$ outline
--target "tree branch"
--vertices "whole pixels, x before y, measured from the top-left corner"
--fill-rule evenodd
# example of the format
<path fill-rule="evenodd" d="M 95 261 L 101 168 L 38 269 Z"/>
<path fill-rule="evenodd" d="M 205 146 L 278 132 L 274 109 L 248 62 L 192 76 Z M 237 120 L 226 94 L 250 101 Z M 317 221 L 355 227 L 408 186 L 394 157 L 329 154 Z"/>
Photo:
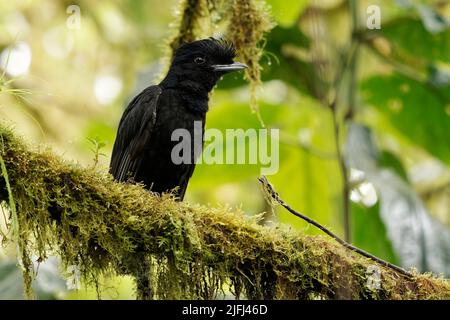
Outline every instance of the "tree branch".
<path fill-rule="evenodd" d="M 0 176 L 0 199 L 5 207 L 14 196 L 19 230 L 18 244 L 29 257 L 37 255 L 40 262 L 50 255 L 59 255 L 64 266 L 76 266 L 84 282 L 98 283 L 99 276 L 128 275 L 148 281 L 148 290 L 154 298 L 164 299 L 197 298 L 209 299 L 222 297 L 225 290 L 230 291 L 239 298 L 267 299 L 450 299 L 450 282 L 430 275 L 413 274 L 411 278 L 406 278 L 399 272 L 361 256 L 330 239 L 320 236 L 308 236 L 285 228 L 260 226 L 255 219 L 246 218 L 242 212 L 224 207 L 212 208 L 175 201 L 169 194 L 158 198 L 139 186 L 114 182 L 109 175 L 63 161 L 47 150 L 33 151 L 14 135 L 12 131 L 0 125 L 0 153 L 8 174 Z M 371 276 L 369 272 L 375 266 L 380 269 L 380 288 L 367 286 Z M 22 259 L 26 275 L 30 273 L 30 259 Z M 6 178 L 10 186 L 11 194 L 6 191 Z M 143 261 L 151 267 L 142 268 Z"/>

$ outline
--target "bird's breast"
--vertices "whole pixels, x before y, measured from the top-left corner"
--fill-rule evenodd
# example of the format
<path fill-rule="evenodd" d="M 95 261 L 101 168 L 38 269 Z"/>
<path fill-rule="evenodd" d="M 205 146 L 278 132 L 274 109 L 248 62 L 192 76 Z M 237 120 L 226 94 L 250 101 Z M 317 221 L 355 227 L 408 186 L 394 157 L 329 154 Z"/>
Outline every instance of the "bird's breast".
<path fill-rule="evenodd" d="M 183 97 L 172 92 L 161 95 L 156 114 L 156 121 L 149 146 L 147 150 L 150 155 L 158 154 L 158 160 L 162 157 L 167 161 L 173 159 L 169 159 L 173 154 L 173 150 L 176 146 L 180 147 L 180 142 L 191 148 L 183 148 L 191 153 L 192 161 L 199 156 L 199 152 L 203 145 L 203 137 L 205 121 L 205 113 L 193 112 L 187 105 Z"/>
<path fill-rule="evenodd" d="M 137 177 L 147 185 L 153 185 L 153 191 L 160 192 L 179 186 L 181 181 L 191 174 L 197 160 L 201 153 L 203 146 L 203 139 L 205 115 L 189 111 L 183 103 L 182 99 L 175 99 L 171 96 L 169 99 L 160 101 L 156 114 L 156 120 L 149 144 L 146 147 L 142 156 L 142 165 Z"/>

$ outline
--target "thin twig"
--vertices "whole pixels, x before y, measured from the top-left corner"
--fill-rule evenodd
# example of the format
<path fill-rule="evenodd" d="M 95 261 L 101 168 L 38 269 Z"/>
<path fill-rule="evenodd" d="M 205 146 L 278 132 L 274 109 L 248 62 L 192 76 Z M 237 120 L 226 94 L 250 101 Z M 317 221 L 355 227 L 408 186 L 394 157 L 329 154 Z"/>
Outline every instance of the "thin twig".
<path fill-rule="evenodd" d="M 341 143 L 342 129 L 345 125 L 345 121 L 349 120 L 353 115 L 356 102 L 355 94 L 357 85 L 356 70 L 357 72 L 357 56 L 359 44 L 359 40 L 354 33 L 358 25 L 357 4 L 357 0 L 350 0 L 348 3 L 351 13 L 352 18 L 351 37 L 351 42 L 346 52 L 338 62 L 333 78 L 328 85 L 319 95 L 319 99 L 323 104 L 329 108 L 332 114 L 332 124 L 334 132 L 334 140 L 337 160 L 342 178 L 342 191 L 344 226 L 344 237 L 347 242 L 351 242 L 351 228 L 350 183 L 348 173 L 348 168 L 343 153 Z M 324 52 L 320 50 L 321 46 L 321 40 L 324 41 L 324 36 L 320 31 L 319 22 L 312 18 L 313 39 L 316 49 L 313 53 L 313 63 L 319 78 L 326 82 L 332 72 L 331 65 L 332 60 L 329 56 L 329 51 Z M 348 105 L 348 111 L 343 118 L 343 123 L 340 123 L 338 108 L 337 103 L 341 85 L 344 83 L 343 78 L 347 73 L 349 74 Z M 322 61 L 327 61 L 326 65 Z"/>
<path fill-rule="evenodd" d="M 347 242 L 351 241 L 351 225 L 350 191 L 350 183 L 348 175 L 348 170 L 346 162 L 343 153 L 341 149 L 340 139 L 341 135 L 341 130 L 338 118 L 336 102 L 333 102 L 330 107 L 332 114 L 334 133 L 334 138 L 337 157 L 338 162 L 341 173 L 343 186 L 342 189 L 343 209 L 344 217 L 344 237 Z"/>
<path fill-rule="evenodd" d="M 337 236 L 337 235 L 320 224 L 312 219 L 297 211 L 292 208 L 285 202 L 281 198 L 270 183 L 265 176 L 262 176 L 258 179 L 262 185 L 264 189 L 266 194 L 271 197 L 274 201 L 282 206 L 291 213 L 300 218 L 313 225 L 334 239 L 339 243 L 348 249 L 353 251 L 382 265 L 386 267 L 390 268 L 407 277 L 408 278 L 413 278 L 412 274 L 404 269 L 379 258 L 361 249 L 356 247 Z"/>

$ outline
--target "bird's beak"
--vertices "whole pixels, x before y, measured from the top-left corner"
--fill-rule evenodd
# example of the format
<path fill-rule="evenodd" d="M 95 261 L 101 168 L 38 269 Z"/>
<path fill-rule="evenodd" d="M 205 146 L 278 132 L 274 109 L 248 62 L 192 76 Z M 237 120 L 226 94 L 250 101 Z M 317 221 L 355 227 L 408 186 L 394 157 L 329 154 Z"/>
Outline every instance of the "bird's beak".
<path fill-rule="evenodd" d="M 212 66 L 214 71 L 217 72 L 221 72 L 226 73 L 234 71 L 236 71 L 244 69 L 248 67 L 247 65 L 239 62 L 235 62 L 231 64 L 215 65 Z"/>

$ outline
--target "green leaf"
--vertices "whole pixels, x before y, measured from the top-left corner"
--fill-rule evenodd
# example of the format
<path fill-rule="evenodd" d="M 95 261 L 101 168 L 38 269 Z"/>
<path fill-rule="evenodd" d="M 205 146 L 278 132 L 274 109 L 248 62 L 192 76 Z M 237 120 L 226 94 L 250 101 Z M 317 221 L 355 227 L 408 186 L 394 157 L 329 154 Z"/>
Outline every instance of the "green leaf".
<path fill-rule="evenodd" d="M 199 163 L 196 167 L 193 178 L 190 183 L 190 190 L 210 188 L 221 184 L 237 182 L 254 177 L 255 181 L 259 174 L 260 168 L 260 164 L 215 164 Z M 227 129 L 256 129 L 260 128 L 260 124 L 256 116 L 250 112 L 247 105 L 239 103 L 234 103 L 226 102 L 222 104 L 217 103 L 209 112 L 206 124 L 206 129 L 215 129 L 219 130 L 224 138 L 223 146 L 225 149 L 222 156 L 223 161 L 225 162 L 226 153 L 232 151 L 226 149 L 226 143 L 225 138 Z M 261 107 L 261 112 L 263 119 L 275 119 L 279 109 L 272 106 L 262 104 Z M 205 141 L 205 149 L 208 145 L 208 141 Z M 235 154 L 237 148 L 235 144 L 234 148 Z"/>
<path fill-rule="evenodd" d="M 432 33 L 439 33 L 446 30 L 446 29 L 450 28 L 450 22 L 444 17 L 427 5 L 417 5 L 417 9 L 420 15 L 424 25 L 427 30 Z"/>
<path fill-rule="evenodd" d="M 266 122 L 267 127 L 280 129 L 282 137 L 290 137 L 292 144 L 281 140 L 279 158 L 280 164 L 279 171 L 275 174 L 268 177 L 285 201 L 300 211 L 328 226 L 338 233 L 342 232 L 342 218 L 340 212 L 342 207 L 341 192 L 341 179 L 336 158 L 333 157 L 335 150 L 331 115 L 328 109 L 320 107 L 314 100 L 303 97 L 301 106 L 261 104 L 261 113 Z M 225 193 L 237 194 L 231 204 L 238 204 L 242 203 L 247 212 L 259 212 L 266 209 L 257 179 L 260 175 L 260 165 L 221 165 L 217 164 L 209 165 L 201 164 L 196 168 L 188 190 L 189 196 L 206 192 L 207 201 L 218 201 L 209 194 L 219 194 L 220 201 L 230 203 Z M 244 104 L 234 103 L 225 98 L 222 104 L 215 100 L 207 118 L 207 128 L 216 128 L 222 131 L 228 128 L 259 128 L 259 122 Z M 307 233 L 319 234 L 320 231 L 308 225 L 302 220 L 279 208 L 278 213 L 278 221 L 299 228 L 306 229 Z M 299 129 L 308 138 L 303 148 L 294 144 L 299 141 Z M 215 98 L 220 101 L 219 92 L 215 92 Z M 227 96 L 234 93 L 226 92 Z M 254 206 L 249 207 L 250 201 Z"/>
<path fill-rule="evenodd" d="M 317 86 L 321 85 L 319 79 L 316 74 L 315 66 L 308 60 L 308 49 L 310 45 L 310 39 L 301 31 L 297 25 L 288 28 L 277 26 L 267 35 L 267 44 L 264 50 L 269 53 L 268 59 L 262 61 L 263 65 L 262 77 L 263 81 L 267 81 L 276 79 L 280 79 L 291 85 L 295 89 L 308 95 L 314 97 L 317 90 Z M 278 59 L 274 59 L 270 56 L 274 56 Z"/>
<path fill-rule="evenodd" d="M 431 154 L 445 162 L 450 164 L 450 149 L 446 143 L 436 143 L 440 141 L 448 141 L 449 137 L 450 117 L 447 111 L 450 102 L 443 92 L 436 87 L 418 82 L 398 74 L 394 74 L 389 76 L 374 76 L 364 81 L 361 86 L 364 103 L 372 106 L 405 138 L 411 142 L 420 146 Z"/>
<path fill-rule="evenodd" d="M 403 17 L 395 20 L 388 24 L 382 25 L 381 34 L 391 43 L 393 55 L 407 60 L 420 60 L 450 62 L 450 29 L 448 28 L 438 33 L 430 33 L 425 27 L 421 20 L 411 17 Z"/>
<path fill-rule="evenodd" d="M 409 10 L 416 11 L 419 15 L 425 28 L 432 33 L 438 33 L 450 27 L 449 21 L 432 7 L 428 4 L 416 3 L 416 1 L 404 0 L 397 0 L 398 5 L 404 8 Z"/>
<path fill-rule="evenodd" d="M 387 236 L 386 228 L 380 216 L 380 207 L 379 203 L 371 207 L 366 207 L 360 204 L 352 203 L 351 208 L 352 216 L 352 243 L 358 247 L 369 252 L 374 255 L 397 265 L 398 261 L 391 242 Z"/>

